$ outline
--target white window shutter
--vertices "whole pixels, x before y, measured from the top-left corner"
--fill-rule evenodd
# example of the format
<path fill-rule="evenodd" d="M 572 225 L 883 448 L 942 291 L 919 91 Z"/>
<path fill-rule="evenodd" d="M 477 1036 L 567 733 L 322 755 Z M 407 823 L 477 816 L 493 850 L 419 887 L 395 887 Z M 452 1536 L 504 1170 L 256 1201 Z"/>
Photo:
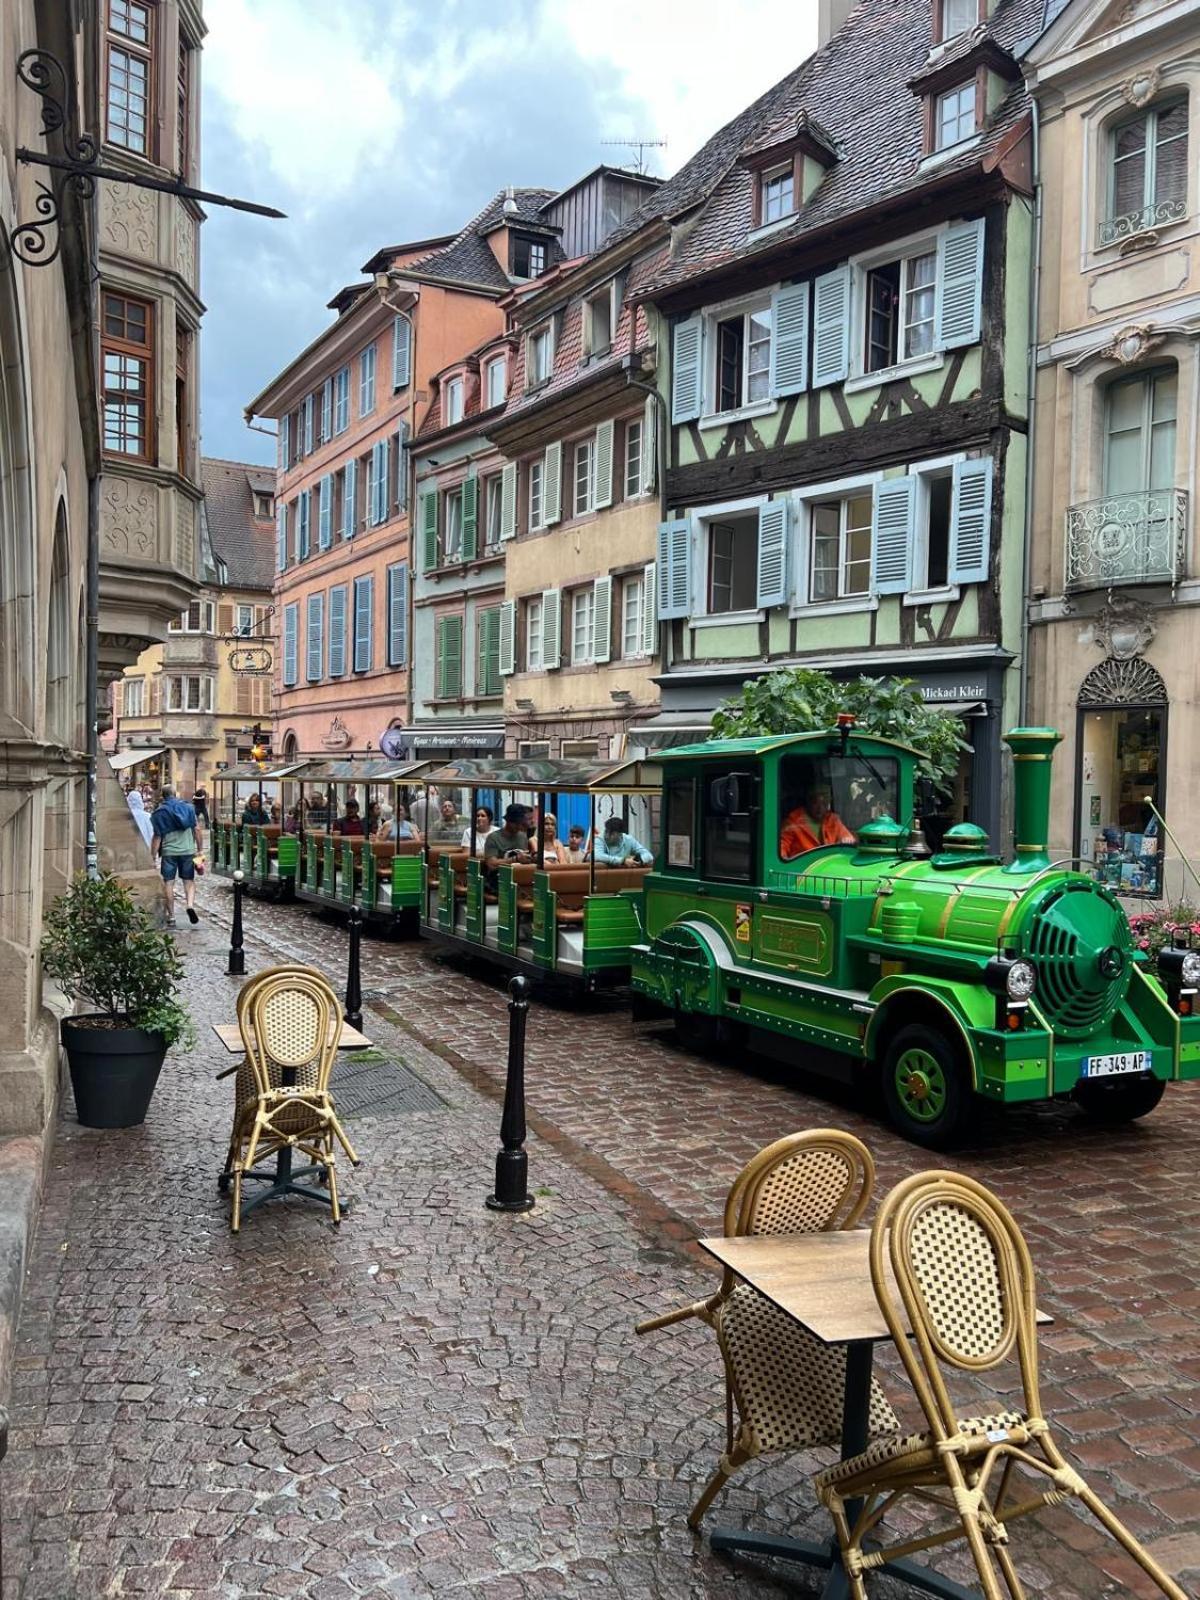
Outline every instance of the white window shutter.
<path fill-rule="evenodd" d="M 556 588 L 542 592 L 542 627 L 543 669 L 547 671 L 559 669 L 561 662 L 561 591 Z"/>
<path fill-rule="evenodd" d="M 674 327 L 672 341 L 671 402 L 672 421 L 676 423 L 693 420 L 700 415 L 703 403 L 703 383 L 704 327 L 702 315 L 697 314 Z"/>
<path fill-rule="evenodd" d="M 651 493 L 657 486 L 657 452 L 658 402 L 654 395 L 648 395 L 645 401 L 642 440 L 642 490 Z"/>
<path fill-rule="evenodd" d="M 665 521 L 659 524 L 658 555 L 658 618 L 662 620 L 688 617 L 690 610 L 690 519 L 685 517 Z"/>
<path fill-rule="evenodd" d="M 593 661 L 599 663 L 610 662 L 611 656 L 612 576 L 605 576 L 595 580 L 593 588 Z"/>
<path fill-rule="evenodd" d="M 785 499 L 777 499 L 761 505 L 759 509 L 757 586 L 756 602 L 758 607 L 763 608 L 785 604 L 788 599 L 788 550 L 790 531 L 789 502 Z"/>
<path fill-rule="evenodd" d="M 504 465 L 501 476 L 501 518 L 500 537 L 503 542 L 515 537 L 516 529 L 518 465 L 514 461 Z"/>
<path fill-rule="evenodd" d="M 939 349 L 949 349 L 976 343 L 980 339 L 984 240 L 985 221 L 979 219 L 952 226 L 940 237 L 935 295 L 935 341 Z"/>
<path fill-rule="evenodd" d="M 548 527 L 560 521 L 561 513 L 562 443 L 557 441 L 546 447 L 544 462 L 542 526 Z"/>
<path fill-rule="evenodd" d="M 812 383 L 814 388 L 845 380 L 849 367 L 851 276 L 849 265 L 844 264 L 832 272 L 816 279 L 813 286 L 813 370 Z"/>
<path fill-rule="evenodd" d="M 515 650 L 516 602 L 511 599 L 502 603 L 500 608 L 499 629 L 499 671 L 501 676 L 511 676 L 515 670 Z"/>
<path fill-rule="evenodd" d="M 613 476 L 614 423 L 611 419 L 600 423 L 596 430 L 593 451 L 593 469 L 594 487 L 593 504 L 595 509 L 607 508 L 612 505 Z"/>
<path fill-rule="evenodd" d="M 770 363 L 770 384 L 772 396 L 782 396 L 798 394 L 807 388 L 809 303 L 809 283 L 783 285 L 773 296 L 773 328 Z"/>
<path fill-rule="evenodd" d="M 993 473 L 993 462 L 989 457 L 956 462 L 953 474 L 948 580 L 953 584 L 985 582 L 989 575 L 990 537 Z"/>
<path fill-rule="evenodd" d="M 643 580 L 643 651 L 649 657 L 657 656 L 658 636 L 657 591 L 657 563 L 651 562 L 644 567 Z"/>
<path fill-rule="evenodd" d="M 411 323 L 405 315 L 397 314 L 394 321 L 393 340 L 393 390 L 399 390 L 408 386 L 410 379 Z"/>
<path fill-rule="evenodd" d="M 910 586 L 913 543 L 915 539 L 915 515 L 917 482 L 913 476 L 883 480 L 876 487 L 873 510 L 871 591 L 881 595 L 905 593 Z"/>

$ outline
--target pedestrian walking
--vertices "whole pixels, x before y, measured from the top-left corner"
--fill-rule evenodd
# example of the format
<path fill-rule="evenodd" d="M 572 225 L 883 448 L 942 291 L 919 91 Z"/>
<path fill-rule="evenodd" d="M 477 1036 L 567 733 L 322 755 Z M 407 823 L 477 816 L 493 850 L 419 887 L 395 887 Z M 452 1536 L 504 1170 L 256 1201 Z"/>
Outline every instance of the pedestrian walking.
<path fill-rule="evenodd" d="M 195 909 L 195 858 L 202 851 L 203 842 L 194 805 L 176 798 L 171 787 L 163 787 L 161 803 L 156 807 L 150 819 L 154 837 L 152 849 L 159 862 L 163 883 L 167 927 L 175 927 L 175 882 L 177 877 L 183 882 L 186 913 L 191 924 L 198 924 L 199 916 Z"/>
<path fill-rule="evenodd" d="M 191 802 L 195 810 L 198 821 L 206 828 L 211 825 L 208 810 L 208 799 L 206 789 L 202 786 L 194 790 Z"/>
<path fill-rule="evenodd" d="M 146 810 L 145 805 L 141 792 L 136 789 L 131 789 L 126 793 L 127 804 L 139 831 L 146 844 L 152 847 L 153 832 L 150 815 Z"/>

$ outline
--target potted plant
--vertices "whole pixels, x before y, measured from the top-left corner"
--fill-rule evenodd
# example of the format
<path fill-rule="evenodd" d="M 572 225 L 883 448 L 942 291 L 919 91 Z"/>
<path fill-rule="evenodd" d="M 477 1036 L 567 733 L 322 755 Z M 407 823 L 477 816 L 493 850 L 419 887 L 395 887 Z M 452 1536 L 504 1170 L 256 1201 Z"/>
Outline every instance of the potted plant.
<path fill-rule="evenodd" d="M 86 1126 L 104 1128 L 132 1127 L 143 1123 L 167 1049 L 180 1042 L 189 1050 L 197 1040 L 193 1022 L 175 995 L 184 970 L 172 937 L 155 930 L 149 913 L 134 901 L 128 888 L 111 875 L 92 879 L 81 874 L 52 906 L 45 919 L 41 950 L 44 971 L 61 985 L 68 998 L 88 1000 L 97 1010 L 62 1019 L 61 1036 L 67 1054 L 79 1121 Z"/>

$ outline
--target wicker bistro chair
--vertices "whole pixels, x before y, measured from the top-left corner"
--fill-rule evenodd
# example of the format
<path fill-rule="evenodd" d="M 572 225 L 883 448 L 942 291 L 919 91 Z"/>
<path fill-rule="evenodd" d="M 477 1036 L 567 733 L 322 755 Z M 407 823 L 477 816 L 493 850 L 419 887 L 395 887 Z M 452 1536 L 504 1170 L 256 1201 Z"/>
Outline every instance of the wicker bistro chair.
<path fill-rule="evenodd" d="M 982 1184 L 949 1171 L 933 1171 L 907 1179 L 889 1194 L 876 1217 L 871 1237 L 871 1275 L 880 1306 L 929 1426 L 923 1433 L 879 1439 L 864 1452 L 817 1475 L 817 1491 L 833 1517 L 853 1600 L 867 1600 L 866 1576 L 886 1561 L 966 1537 L 986 1600 L 1004 1600 L 996 1566 L 1013 1600 L 1026 1597 L 1008 1548 L 1008 1524 L 1045 1506 L 1078 1498 L 1165 1594 L 1177 1600 L 1188 1598 L 1064 1459 L 1041 1412 L 1037 1362 L 1034 1275 L 1027 1245 L 1010 1213 Z M 991 1415 L 962 1418 L 949 1395 L 943 1368 L 981 1374 L 1016 1356 L 1023 1393 L 1022 1410 L 999 1408 Z M 953 1526 L 885 1548 L 863 1549 L 889 1508 L 905 1494 L 942 1508 L 954 1518 Z M 1034 1492 L 1018 1499 L 1011 1480 L 1017 1467 L 1034 1477 Z"/>
<path fill-rule="evenodd" d="M 336 995 L 316 969 L 293 968 L 257 975 L 239 996 L 238 1019 L 247 1053 L 239 1073 L 234 1129 L 227 1169 L 232 1179 L 231 1229 L 236 1232 L 240 1224 L 242 1184 L 256 1164 L 287 1148 L 298 1150 L 313 1163 L 328 1186 L 333 1222 L 340 1222 L 335 1162 L 335 1142 L 342 1146 L 353 1166 L 359 1161 L 337 1116 L 328 1085 L 337 1050 L 336 1029 L 340 1016 Z M 287 1072 L 294 1074 L 293 1084 L 283 1082 Z"/>
<path fill-rule="evenodd" d="M 694 1316 L 715 1328 L 726 1369 L 726 1451 L 687 1519 L 694 1530 L 729 1477 L 743 1465 L 768 1451 L 799 1450 L 839 1440 L 842 1432 L 845 1350 L 823 1345 L 783 1311 L 726 1269 L 719 1288 L 705 1299 L 639 1323 L 635 1331 L 645 1334 Z M 831 1231 L 855 1226 L 869 1202 L 874 1182 L 874 1163 L 867 1147 L 851 1135 L 835 1130 L 811 1130 L 782 1138 L 761 1150 L 734 1180 L 726 1201 L 723 1225 L 725 1236 L 778 1235 Z M 880 1387 L 873 1383 L 870 1410 L 871 1433 L 894 1431 L 897 1421 Z"/>

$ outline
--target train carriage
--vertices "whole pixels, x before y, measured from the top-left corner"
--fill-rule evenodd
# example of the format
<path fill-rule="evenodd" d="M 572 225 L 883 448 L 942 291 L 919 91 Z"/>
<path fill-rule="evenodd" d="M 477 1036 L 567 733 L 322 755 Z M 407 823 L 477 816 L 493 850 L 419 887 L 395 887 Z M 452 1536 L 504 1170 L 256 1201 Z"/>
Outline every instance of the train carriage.
<path fill-rule="evenodd" d="M 272 806 L 279 803 L 285 783 L 289 784 L 311 763 L 292 761 L 243 762 L 215 773 L 212 785 L 211 825 L 212 839 L 212 869 L 219 875 L 230 877 L 239 869 L 250 886 L 284 896 L 293 892 L 299 869 L 300 852 L 298 843 L 271 814 Z M 250 796 L 256 796 L 262 821 L 255 823 L 242 821 Z"/>
<path fill-rule="evenodd" d="M 437 942 L 541 979 L 587 991 L 628 983 L 631 946 L 641 939 L 641 890 L 653 856 L 647 847 L 644 864 L 597 860 L 607 819 L 622 816 L 631 836 L 649 844 L 657 831 L 662 774 L 656 762 L 636 761 L 599 763 L 541 760 L 461 760 L 427 772 L 423 780 L 430 795 L 428 816 L 435 816 L 438 799 L 450 796 L 465 815 L 474 818 L 480 804 L 487 804 L 498 827 L 509 805 L 527 809 L 532 825 L 525 860 L 486 862 L 474 829 L 466 829 L 467 842 L 426 842 L 427 872 L 421 932 Z M 571 823 L 581 828 L 587 860 L 564 864 L 548 852 L 541 821 L 552 815 L 564 841 Z"/>
<path fill-rule="evenodd" d="M 1200 1026 L 1193 1014 L 1200 952 L 1166 951 L 1156 976 L 1134 946 L 1126 914 L 1113 893 L 1068 863 L 1051 863 L 1046 852 L 1051 756 L 1060 735 L 1047 729 L 1018 729 L 1006 736 L 1014 757 L 1016 837 L 1014 860 L 1003 865 L 979 829 L 964 823 L 949 830 L 937 855 L 912 847 L 917 751 L 859 733 L 844 719 L 839 731 L 705 743 L 664 752 L 662 841 L 655 870 L 644 884 L 644 938 L 631 952 L 635 1005 L 670 1012 L 686 1037 L 734 1051 L 751 1029 L 777 1056 L 859 1081 L 878 1073 L 891 1121 L 916 1142 L 942 1148 L 962 1135 L 981 1099 L 1002 1105 L 1070 1096 L 1094 1117 L 1122 1121 L 1152 1111 L 1169 1080 L 1200 1076 Z"/>

